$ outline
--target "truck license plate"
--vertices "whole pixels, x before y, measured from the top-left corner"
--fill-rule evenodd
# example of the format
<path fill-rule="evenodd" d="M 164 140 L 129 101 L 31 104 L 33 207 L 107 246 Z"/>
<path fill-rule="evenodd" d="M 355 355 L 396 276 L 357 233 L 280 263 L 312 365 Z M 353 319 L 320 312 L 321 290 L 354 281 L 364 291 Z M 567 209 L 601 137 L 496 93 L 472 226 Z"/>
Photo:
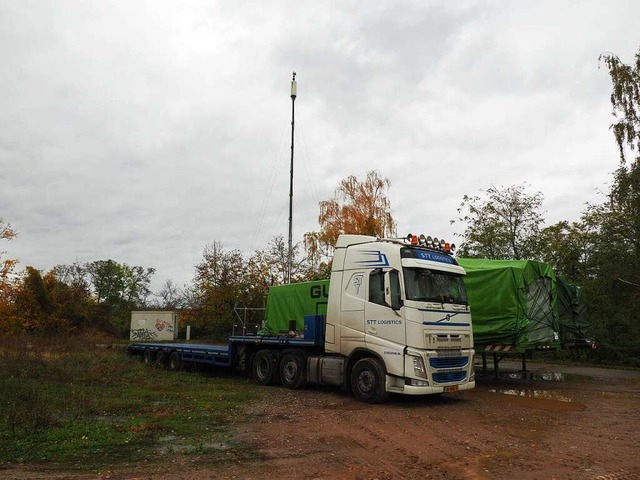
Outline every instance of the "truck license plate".
<path fill-rule="evenodd" d="M 456 385 L 454 386 L 450 386 L 444 387 L 444 392 L 446 393 L 450 393 L 454 392 L 458 390 L 458 386 Z"/>

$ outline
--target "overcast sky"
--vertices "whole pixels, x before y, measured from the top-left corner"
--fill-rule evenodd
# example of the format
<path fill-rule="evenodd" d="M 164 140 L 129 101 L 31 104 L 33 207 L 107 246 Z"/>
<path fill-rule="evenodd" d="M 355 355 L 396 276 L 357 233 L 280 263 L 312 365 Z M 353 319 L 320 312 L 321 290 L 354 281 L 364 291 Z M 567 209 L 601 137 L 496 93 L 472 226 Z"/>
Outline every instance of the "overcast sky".
<path fill-rule="evenodd" d="M 465 194 L 478 195 L 482 189 L 528 183 L 530 192 L 543 192 L 546 223 L 578 220 L 587 202 L 601 203 L 618 161 L 611 125 L 610 78 L 597 56 L 612 51 L 628 64 L 640 46 L 638 1 L 363 1 L 163 1 L 0 0 L 0 214 L 20 235 L 0 247 L 22 264 L 46 270 L 56 265 L 107 259 L 156 269 L 155 290 L 168 278 L 181 285 L 190 281 L 205 246 L 214 241 L 249 254 L 280 233 L 287 239 L 291 115 L 290 84 L 292 71 L 297 71 L 294 207 L 294 241 L 301 241 L 305 231 L 317 230 L 318 202 L 330 198 L 341 179 L 375 170 L 392 181 L 389 195 L 399 234 L 426 233 L 458 242 L 464 225 L 450 225 Z"/>

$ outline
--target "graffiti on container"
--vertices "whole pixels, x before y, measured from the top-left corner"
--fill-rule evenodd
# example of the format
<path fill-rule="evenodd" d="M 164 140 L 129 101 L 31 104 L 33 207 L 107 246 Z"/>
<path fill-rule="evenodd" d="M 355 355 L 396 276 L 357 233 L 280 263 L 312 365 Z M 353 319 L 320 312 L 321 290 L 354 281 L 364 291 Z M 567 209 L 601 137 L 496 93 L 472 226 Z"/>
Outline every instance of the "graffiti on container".
<path fill-rule="evenodd" d="M 157 336 L 157 332 L 144 328 L 138 329 L 131 329 L 131 340 L 154 340 Z"/>
<path fill-rule="evenodd" d="M 166 329 L 167 332 L 173 332 L 173 325 L 169 322 L 165 320 L 156 319 L 156 323 L 155 324 L 156 328 L 158 331 L 162 331 Z"/>

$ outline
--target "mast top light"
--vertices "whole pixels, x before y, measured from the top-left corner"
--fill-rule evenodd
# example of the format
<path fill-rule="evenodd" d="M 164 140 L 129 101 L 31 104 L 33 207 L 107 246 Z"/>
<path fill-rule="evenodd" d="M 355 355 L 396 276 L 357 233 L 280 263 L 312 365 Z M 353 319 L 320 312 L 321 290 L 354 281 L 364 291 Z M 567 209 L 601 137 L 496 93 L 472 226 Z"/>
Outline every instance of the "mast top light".
<path fill-rule="evenodd" d="M 296 74 L 295 70 L 293 73 L 291 85 L 291 98 L 294 99 L 296 98 L 297 94 L 297 83 L 295 79 L 296 75 Z"/>

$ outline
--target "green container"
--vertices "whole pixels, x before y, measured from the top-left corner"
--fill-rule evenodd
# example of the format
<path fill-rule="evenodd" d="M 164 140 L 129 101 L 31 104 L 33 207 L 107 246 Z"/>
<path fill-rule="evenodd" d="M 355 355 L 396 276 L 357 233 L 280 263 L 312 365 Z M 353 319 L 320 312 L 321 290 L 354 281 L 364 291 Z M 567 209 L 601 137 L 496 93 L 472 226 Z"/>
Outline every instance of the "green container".
<path fill-rule="evenodd" d="M 327 310 L 329 287 L 329 279 L 309 282 L 289 284 L 270 287 L 268 297 L 264 327 L 259 333 L 265 335 L 272 335 L 287 334 L 293 331 L 303 333 L 305 328 L 304 317 L 311 315 L 326 315 Z"/>

